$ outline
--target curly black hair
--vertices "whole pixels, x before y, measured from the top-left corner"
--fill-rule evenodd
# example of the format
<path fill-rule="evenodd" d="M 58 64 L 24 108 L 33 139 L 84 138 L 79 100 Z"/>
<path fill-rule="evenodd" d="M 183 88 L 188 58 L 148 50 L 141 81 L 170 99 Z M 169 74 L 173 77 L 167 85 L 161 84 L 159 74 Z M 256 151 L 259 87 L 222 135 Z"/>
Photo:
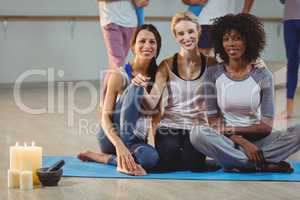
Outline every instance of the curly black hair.
<path fill-rule="evenodd" d="M 223 36 L 227 33 L 233 30 L 237 31 L 241 36 L 245 44 L 246 48 L 244 56 L 244 59 L 249 62 L 258 58 L 260 55 L 266 44 L 266 38 L 263 24 L 258 18 L 254 16 L 249 14 L 245 14 L 241 13 L 236 15 L 231 14 L 215 19 L 210 31 L 211 31 L 211 39 L 212 39 L 215 51 L 225 63 L 229 63 L 229 58 L 224 49 L 223 44 Z"/>

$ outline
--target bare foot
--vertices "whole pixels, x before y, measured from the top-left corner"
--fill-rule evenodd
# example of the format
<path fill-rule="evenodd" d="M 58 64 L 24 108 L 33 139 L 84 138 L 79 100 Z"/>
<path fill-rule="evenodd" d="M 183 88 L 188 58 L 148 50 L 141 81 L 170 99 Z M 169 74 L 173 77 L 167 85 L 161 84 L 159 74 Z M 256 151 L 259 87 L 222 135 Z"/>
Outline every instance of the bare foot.
<path fill-rule="evenodd" d="M 240 167 L 224 169 L 225 172 L 229 172 L 238 173 L 243 172 L 241 173 L 258 172 L 271 172 L 288 173 L 292 173 L 294 170 L 292 166 L 287 162 L 286 161 L 282 161 L 278 163 L 265 163 L 265 164 L 262 168 L 258 169 L 257 169 L 254 167 Z"/>
<path fill-rule="evenodd" d="M 287 162 L 286 161 L 282 161 L 278 163 L 268 163 L 263 167 L 262 171 L 265 172 L 277 172 L 288 173 L 292 173 L 294 170 L 291 165 Z"/>
<path fill-rule="evenodd" d="M 143 167 L 141 165 L 137 164 L 137 168 L 134 172 L 136 177 L 137 176 L 143 176 L 147 175 L 147 173 Z"/>
<path fill-rule="evenodd" d="M 117 167 L 117 171 L 118 171 L 125 174 L 135 176 L 143 176 L 147 175 L 147 173 L 143 168 L 141 165 L 137 164 L 137 169 L 133 171 L 128 171 L 128 170 Z"/>
<path fill-rule="evenodd" d="M 110 157 L 110 155 L 108 154 L 102 153 L 98 153 L 90 151 L 85 151 L 87 152 L 80 152 L 77 156 L 77 158 L 83 161 L 97 162 L 102 163 L 107 163 L 107 162 Z"/>

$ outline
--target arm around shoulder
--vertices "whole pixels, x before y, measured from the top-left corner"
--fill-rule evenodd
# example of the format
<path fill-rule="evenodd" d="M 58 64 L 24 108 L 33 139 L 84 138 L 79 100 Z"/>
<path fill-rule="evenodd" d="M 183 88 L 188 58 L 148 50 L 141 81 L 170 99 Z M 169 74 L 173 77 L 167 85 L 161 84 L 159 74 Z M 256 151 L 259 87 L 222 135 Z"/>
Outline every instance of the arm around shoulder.
<path fill-rule="evenodd" d="M 148 109 L 155 109 L 158 105 L 160 101 L 162 94 L 167 82 L 168 76 L 168 62 L 169 61 L 165 60 L 161 62 L 156 72 L 155 78 L 155 82 L 154 82 L 152 87 L 150 93 L 146 92 L 144 97 L 146 105 L 150 108 Z"/>
<path fill-rule="evenodd" d="M 208 67 L 213 66 L 219 64 L 220 64 L 215 57 L 209 56 L 207 58 L 207 65 Z"/>

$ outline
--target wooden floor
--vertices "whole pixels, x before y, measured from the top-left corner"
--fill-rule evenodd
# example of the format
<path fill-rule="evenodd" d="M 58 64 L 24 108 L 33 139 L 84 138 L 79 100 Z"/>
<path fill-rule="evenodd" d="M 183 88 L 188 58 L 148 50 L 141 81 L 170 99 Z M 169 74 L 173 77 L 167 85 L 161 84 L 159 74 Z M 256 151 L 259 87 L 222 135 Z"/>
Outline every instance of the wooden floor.
<path fill-rule="evenodd" d="M 48 107 L 47 99 L 48 91 L 45 87 L 22 88 L 21 93 L 22 102 L 27 106 L 37 109 L 47 107 L 50 113 L 40 114 L 29 114 L 23 111 L 16 105 L 12 89 L 0 88 L 0 150 L 1 154 L 0 169 L 0 199 L 41 200 L 80 199 L 147 199 L 151 200 L 160 199 L 183 199 L 228 200 L 264 200 L 268 199 L 277 200 L 288 199 L 295 200 L 300 199 L 300 183 L 278 182 L 249 182 L 245 181 L 241 182 L 215 181 L 201 181 L 137 180 L 104 179 L 80 178 L 63 178 L 57 187 L 36 188 L 32 191 L 23 191 L 7 188 L 7 170 L 9 166 L 9 161 L 8 148 L 17 141 L 22 142 L 29 142 L 34 141 L 43 148 L 45 155 L 65 155 L 74 156 L 79 152 L 87 149 L 94 150 L 99 150 L 96 142 L 94 128 L 97 121 L 95 108 L 94 110 L 85 114 L 75 114 L 68 127 L 68 118 L 71 119 L 72 107 L 68 107 L 67 99 L 68 101 L 69 91 L 65 88 L 61 88 L 61 93 L 57 93 L 57 88 L 54 90 L 55 96 L 53 105 Z M 88 106 L 91 98 L 88 91 L 84 89 L 79 89 L 75 96 L 75 105 L 79 108 L 83 108 Z M 285 90 L 278 90 L 276 93 L 276 102 L 277 112 L 283 111 Z M 300 123 L 300 118 L 296 117 L 288 122 L 284 120 L 277 120 L 275 124 L 275 128 L 285 128 L 288 124 Z M 296 105 L 297 114 L 300 115 L 300 94 L 298 90 Z M 59 103 L 59 97 L 65 96 L 63 103 Z M 300 159 L 299 153 L 291 157 L 294 159 Z M 63 112 L 58 112 L 59 107 Z M 89 130 L 85 125 L 89 124 Z"/>

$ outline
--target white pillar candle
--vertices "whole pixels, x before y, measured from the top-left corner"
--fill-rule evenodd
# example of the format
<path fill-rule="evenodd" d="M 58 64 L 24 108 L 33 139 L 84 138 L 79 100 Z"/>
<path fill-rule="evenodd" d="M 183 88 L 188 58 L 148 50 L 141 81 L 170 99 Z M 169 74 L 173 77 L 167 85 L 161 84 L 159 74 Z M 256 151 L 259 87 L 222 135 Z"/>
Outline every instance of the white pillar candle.
<path fill-rule="evenodd" d="M 24 147 L 21 149 L 20 166 L 20 171 L 32 171 L 32 162 L 31 153 L 29 147 L 28 148 L 27 143 L 24 143 Z"/>
<path fill-rule="evenodd" d="M 23 190 L 29 190 L 33 189 L 33 180 L 32 171 L 22 171 L 20 174 L 20 189 Z"/>
<path fill-rule="evenodd" d="M 33 179 L 34 184 L 39 184 L 39 180 L 37 176 L 36 170 L 42 167 L 42 147 L 37 146 L 36 147 L 34 142 L 33 141 L 31 147 L 28 147 L 30 152 L 30 157 L 32 161 L 32 165 Z"/>
<path fill-rule="evenodd" d="M 10 149 L 10 169 L 14 169 L 19 170 L 20 168 L 20 164 L 22 151 L 22 147 L 20 146 L 19 145 L 17 141 L 15 146 L 11 146 Z"/>
<path fill-rule="evenodd" d="M 24 146 L 19 146 L 18 141 L 15 146 L 11 146 L 10 149 L 10 169 L 12 170 L 27 171 L 31 171 L 32 175 L 33 183 L 37 185 L 39 182 L 36 172 L 37 169 L 42 167 L 42 147 L 35 146 L 35 144 L 33 141 L 31 146 L 27 146 L 26 142 L 25 144 L 24 142 Z"/>
<path fill-rule="evenodd" d="M 9 170 L 8 171 L 8 188 L 19 188 L 20 180 L 20 172 L 19 170 L 11 169 Z"/>

